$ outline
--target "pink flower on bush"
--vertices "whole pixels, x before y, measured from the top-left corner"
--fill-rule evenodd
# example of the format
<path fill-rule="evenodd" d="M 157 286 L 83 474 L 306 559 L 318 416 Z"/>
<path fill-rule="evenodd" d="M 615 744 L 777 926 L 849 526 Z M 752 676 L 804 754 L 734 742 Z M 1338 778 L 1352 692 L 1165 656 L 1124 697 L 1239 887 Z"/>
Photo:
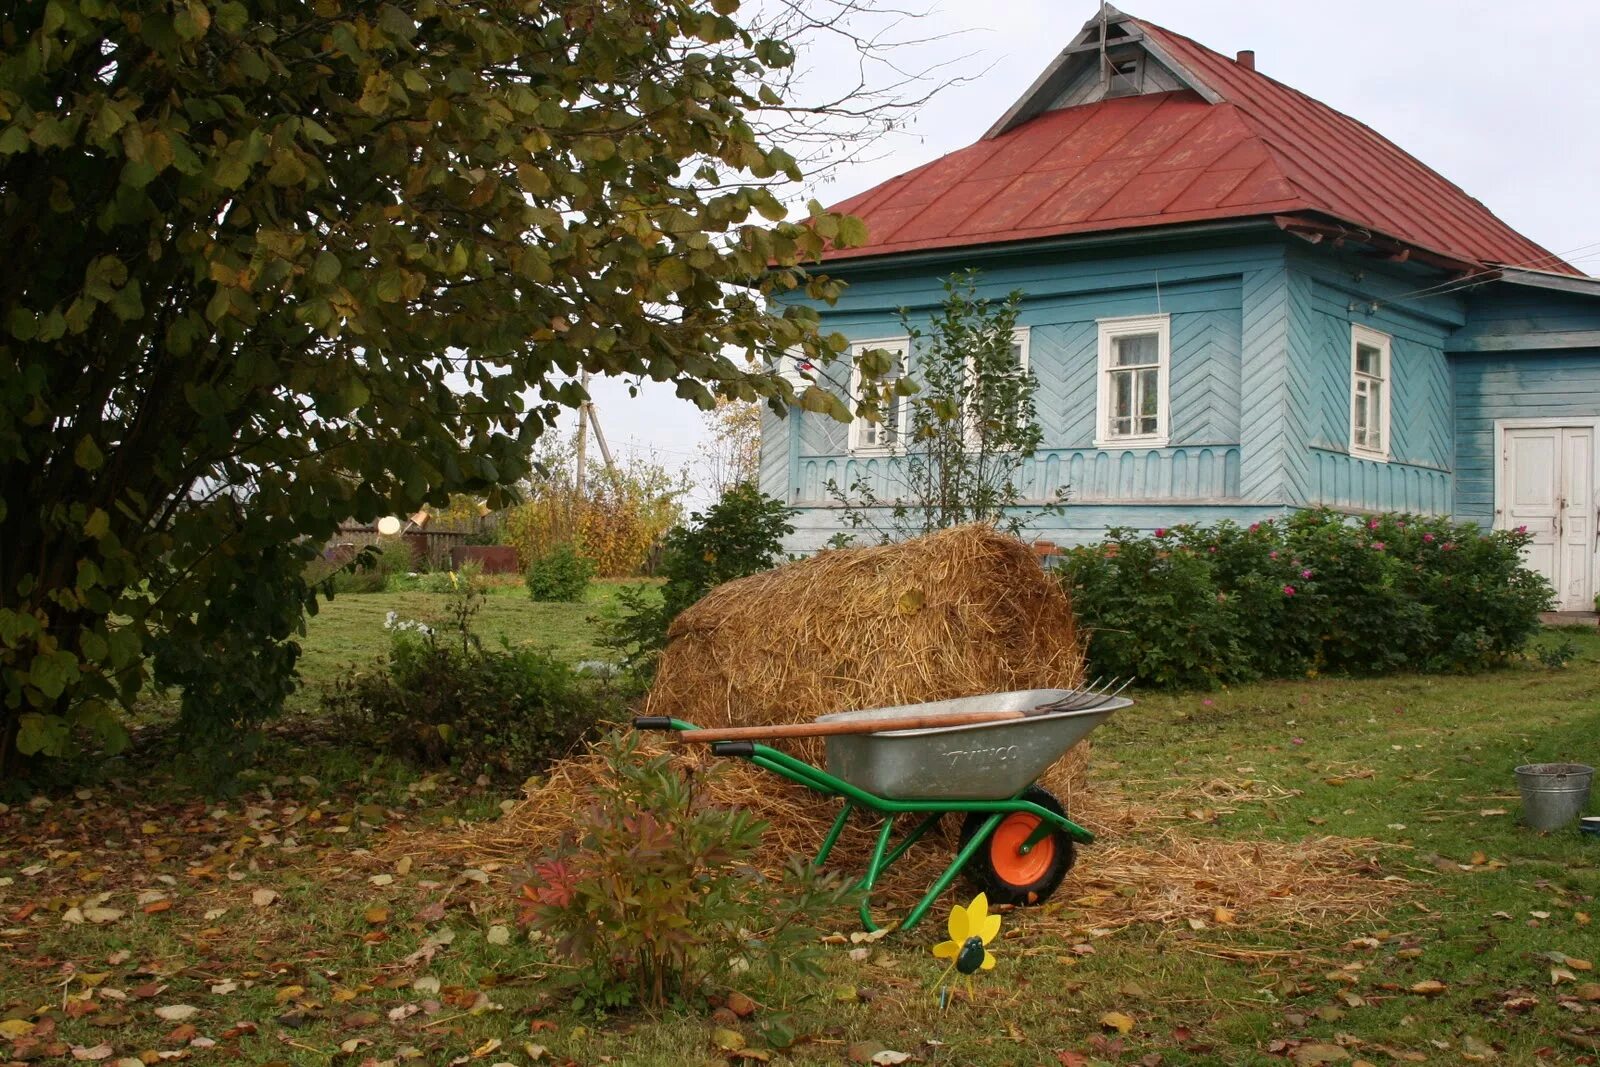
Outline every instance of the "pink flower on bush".
<path fill-rule="evenodd" d="M 1519 525 L 1515 531 L 1518 534 L 1525 534 L 1527 531 L 1527 525 Z"/>
<path fill-rule="evenodd" d="M 1379 520 L 1375 519 L 1371 519 L 1368 523 L 1368 529 L 1378 529 L 1380 525 Z"/>
<path fill-rule="evenodd" d="M 1212 545 L 1208 547 L 1208 552 L 1213 554 L 1217 552 L 1217 545 Z"/>
<path fill-rule="evenodd" d="M 1385 543 L 1380 541 L 1376 541 L 1371 544 L 1371 548 L 1378 551 L 1383 551 L 1385 548 Z"/>
<path fill-rule="evenodd" d="M 1279 555 L 1278 550 L 1273 550 L 1269 552 L 1269 558 L 1273 560 L 1278 559 Z"/>
<path fill-rule="evenodd" d="M 1430 533 L 1425 533 L 1422 538 L 1425 543 L 1432 543 L 1436 540 L 1434 534 Z"/>
<path fill-rule="evenodd" d="M 1456 547 L 1453 542 L 1448 542 L 1448 541 L 1441 545 L 1441 551 L 1452 551 Z"/>
<path fill-rule="evenodd" d="M 1253 523 L 1248 528 L 1250 532 L 1254 532 L 1258 531 L 1260 527 L 1260 523 Z"/>
<path fill-rule="evenodd" d="M 1157 538 L 1164 538 L 1167 536 L 1168 532 L 1166 528 L 1156 528 L 1153 535 Z"/>
<path fill-rule="evenodd" d="M 1287 597 L 1291 597 L 1295 595 L 1296 591 L 1294 587 L 1286 584 L 1283 588 L 1283 594 Z"/>
<path fill-rule="evenodd" d="M 1311 579 L 1313 572 L 1309 569 L 1305 569 L 1300 572 L 1301 578 L 1305 580 Z"/>

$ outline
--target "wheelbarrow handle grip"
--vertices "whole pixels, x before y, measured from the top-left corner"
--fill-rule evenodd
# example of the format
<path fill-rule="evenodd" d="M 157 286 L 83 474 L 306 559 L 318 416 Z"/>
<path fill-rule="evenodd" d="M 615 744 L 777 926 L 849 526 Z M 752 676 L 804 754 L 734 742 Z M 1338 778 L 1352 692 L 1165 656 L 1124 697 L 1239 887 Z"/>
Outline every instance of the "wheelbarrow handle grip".
<path fill-rule="evenodd" d="M 716 755 L 726 757 L 738 757 L 749 758 L 755 755 L 755 742 L 726 741 L 712 743 L 712 752 Z"/>
<path fill-rule="evenodd" d="M 667 716 L 641 716 L 633 718 L 633 726 L 635 730 L 646 730 L 669 731 L 674 729 L 672 717 Z"/>

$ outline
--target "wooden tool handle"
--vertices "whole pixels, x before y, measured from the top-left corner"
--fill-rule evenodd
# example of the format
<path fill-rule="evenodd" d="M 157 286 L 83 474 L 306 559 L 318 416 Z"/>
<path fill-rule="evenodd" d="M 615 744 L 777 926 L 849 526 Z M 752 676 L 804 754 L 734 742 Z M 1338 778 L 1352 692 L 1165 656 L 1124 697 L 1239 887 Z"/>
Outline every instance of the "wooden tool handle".
<path fill-rule="evenodd" d="M 763 726 L 715 728 L 680 731 L 674 735 L 679 742 L 756 741 L 777 738 L 800 738 L 973 725 L 1025 718 L 1027 713 L 1020 711 L 994 711 L 953 714 L 934 714 L 912 715 L 891 719 L 864 719 Z"/>

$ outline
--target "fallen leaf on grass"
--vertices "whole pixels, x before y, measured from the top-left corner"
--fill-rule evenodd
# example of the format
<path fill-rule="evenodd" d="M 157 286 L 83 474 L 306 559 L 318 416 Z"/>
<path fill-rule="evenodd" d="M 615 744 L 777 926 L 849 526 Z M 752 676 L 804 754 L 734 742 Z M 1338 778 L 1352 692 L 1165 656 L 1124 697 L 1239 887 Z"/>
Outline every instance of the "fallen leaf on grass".
<path fill-rule="evenodd" d="M 155 1013 L 159 1019 L 170 1022 L 181 1022 L 198 1013 L 199 1009 L 193 1006 L 184 1004 L 176 1004 L 157 1007 Z"/>
<path fill-rule="evenodd" d="M 501 946 L 509 944 L 511 937 L 509 928 L 499 924 L 490 926 L 487 932 L 486 937 L 487 942 L 492 945 Z"/>
<path fill-rule="evenodd" d="M 114 1053 L 112 1045 L 105 1043 L 93 1047 L 73 1046 L 71 1052 L 73 1059 L 81 1061 L 99 1061 L 107 1059 Z"/>
<path fill-rule="evenodd" d="M 388 922 L 390 915 L 390 909 L 383 906 L 368 907 L 364 913 L 365 921 L 371 925 L 380 925 Z"/>
<path fill-rule="evenodd" d="M 1123 1012 L 1113 1011 L 1102 1014 L 1098 1020 L 1101 1027 L 1114 1031 L 1120 1034 L 1126 1034 L 1132 1031 L 1135 1025 L 1135 1020 L 1129 1015 Z"/>
<path fill-rule="evenodd" d="M 1314 1043 L 1297 1046 L 1290 1055 L 1291 1061 L 1299 1067 L 1311 1067 L 1348 1061 L 1351 1057 L 1346 1050 L 1336 1045 L 1323 1043 Z"/>
<path fill-rule="evenodd" d="M 33 1033 L 34 1026 L 31 1022 L 21 1019 L 7 1019 L 0 1022 L 0 1036 L 10 1040 Z"/>
<path fill-rule="evenodd" d="M 1443 993 L 1447 988 L 1444 983 L 1431 979 L 1417 982 L 1409 987 L 1409 991 L 1415 994 L 1428 997 L 1436 996 Z"/>
<path fill-rule="evenodd" d="M 257 907 L 269 907 L 280 899 L 280 894 L 273 890 L 264 888 L 253 891 L 251 897 L 252 904 Z"/>
<path fill-rule="evenodd" d="M 727 1028 L 717 1028 L 712 1031 L 711 1038 L 714 1045 L 725 1051 L 736 1051 L 745 1047 L 746 1041 L 743 1035 L 737 1031 Z"/>
<path fill-rule="evenodd" d="M 1550 979 L 1552 985 L 1557 985 L 1563 982 L 1576 982 L 1576 975 L 1569 969 L 1562 967 L 1552 967 L 1550 970 Z"/>
<path fill-rule="evenodd" d="M 1213 915 L 1213 921 L 1222 925 L 1226 925 L 1234 923 L 1236 915 L 1234 910 L 1219 906 L 1215 908 Z"/>

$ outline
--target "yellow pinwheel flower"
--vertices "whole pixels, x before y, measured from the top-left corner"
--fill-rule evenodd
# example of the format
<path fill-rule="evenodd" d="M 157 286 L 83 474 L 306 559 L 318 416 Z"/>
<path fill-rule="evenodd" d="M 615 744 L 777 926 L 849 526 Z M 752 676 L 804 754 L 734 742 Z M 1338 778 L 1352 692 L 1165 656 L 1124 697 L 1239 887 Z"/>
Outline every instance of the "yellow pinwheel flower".
<path fill-rule="evenodd" d="M 979 970 L 994 969 L 996 958 L 984 947 L 997 936 L 1001 925 L 1001 916 L 989 914 L 986 894 L 980 892 L 968 906 L 955 905 L 951 908 L 947 927 L 950 939 L 934 945 L 932 952 L 936 958 L 952 960 L 951 967 L 968 976 Z"/>

